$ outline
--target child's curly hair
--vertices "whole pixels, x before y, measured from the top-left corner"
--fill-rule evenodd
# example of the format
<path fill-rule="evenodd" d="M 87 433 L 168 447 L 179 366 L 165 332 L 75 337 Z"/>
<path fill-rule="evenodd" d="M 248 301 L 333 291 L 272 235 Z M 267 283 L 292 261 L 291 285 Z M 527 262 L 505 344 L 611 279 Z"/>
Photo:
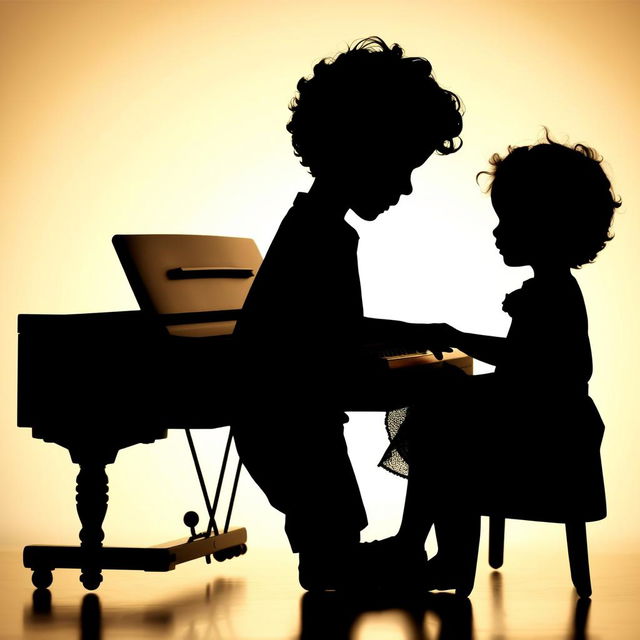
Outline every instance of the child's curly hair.
<path fill-rule="evenodd" d="M 549 233 L 555 240 L 554 246 L 561 248 L 562 257 L 572 269 L 594 261 L 597 255 L 613 237 L 610 230 L 615 210 L 621 206 L 621 201 L 613 191 L 611 183 L 601 165 L 603 159 L 596 150 L 583 144 L 569 146 L 558 143 L 551 139 L 549 132 L 546 128 L 544 141 L 530 146 L 508 147 L 508 154 L 503 158 L 497 153 L 490 158 L 492 169 L 477 175 L 488 174 L 491 178 L 488 190 L 494 190 L 498 184 L 501 192 L 505 190 L 518 197 L 520 202 L 526 202 L 527 209 L 540 216 L 549 213 Z"/>
<path fill-rule="evenodd" d="M 462 143 L 459 137 L 462 129 L 462 103 L 455 94 L 440 87 L 432 75 L 432 66 L 425 58 L 405 57 L 403 50 L 397 43 L 390 47 L 379 37 L 371 37 L 359 41 L 333 59 L 324 59 L 314 66 L 313 77 L 300 79 L 297 85 L 298 96 L 293 98 L 289 106 L 292 116 L 286 128 L 291 134 L 295 154 L 315 177 L 326 166 L 334 163 L 338 154 L 345 154 L 355 150 L 382 154 L 391 147 L 390 143 L 403 146 L 421 144 L 431 145 L 440 154 L 449 154 L 458 150 Z"/>

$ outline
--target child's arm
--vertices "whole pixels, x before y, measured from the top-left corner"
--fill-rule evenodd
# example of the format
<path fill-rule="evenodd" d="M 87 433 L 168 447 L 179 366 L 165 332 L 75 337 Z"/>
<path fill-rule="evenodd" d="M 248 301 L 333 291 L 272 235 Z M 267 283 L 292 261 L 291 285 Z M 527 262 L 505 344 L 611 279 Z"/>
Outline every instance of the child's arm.
<path fill-rule="evenodd" d="M 506 339 L 505 338 L 475 334 L 467 333 L 451 328 L 452 333 L 451 344 L 473 358 L 491 365 L 497 365 L 503 357 Z"/>
<path fill-rule="evenodd" d="M 420 324 L 391 320 L 372 318 L 364 318 L 364 325 L 365 331 L 364 342 L 373 343 L 383 342 L 394 345 L 403 346 L 417 350 L 430 350 L 439 356 L 442 351 L 451 351 L 450 347 L 456 347 L 473 358 L 495 366 L 503 357 L 505 338 L 467 333 L 458 330 L 445 323 L 429 324 Z"/>

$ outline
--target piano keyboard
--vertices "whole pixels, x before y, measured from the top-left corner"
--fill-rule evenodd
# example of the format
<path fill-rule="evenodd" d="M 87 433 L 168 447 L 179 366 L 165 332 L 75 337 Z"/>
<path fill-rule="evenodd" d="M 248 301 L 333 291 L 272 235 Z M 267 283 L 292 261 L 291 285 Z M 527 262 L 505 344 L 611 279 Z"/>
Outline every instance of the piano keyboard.
<path fill-rule="evenodd" d="M 445 363 L 459 368 L 469 375 L 473 375 L 473 359 L 461 351 L 456 349 L 450 352 L 444 352 L 442 360 L 438 360 L 432 352 L 407 352 L 400 349 L 392 349 L 379 352 L 379 356 L 385 360 L 389 368 L 392 369 L 422 365 L 427 365 L 440 366 Z"/>

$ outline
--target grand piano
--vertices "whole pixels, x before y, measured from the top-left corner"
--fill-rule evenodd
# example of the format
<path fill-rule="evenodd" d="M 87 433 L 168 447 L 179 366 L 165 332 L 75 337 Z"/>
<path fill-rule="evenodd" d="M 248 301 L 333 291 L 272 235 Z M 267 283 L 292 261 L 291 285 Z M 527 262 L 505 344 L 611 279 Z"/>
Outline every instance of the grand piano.
<path fill-rule="evenodd" d="M 18 322 L 18 426 L 31 429 L 33 437 L 65 447 L 78 467 L 76 503 L 81 526 L 79 546 L 29 545 L 23 551 L 24 566 L 33 569 L 32 580 L 37 589 L 50 586 L 55 568 L 78 568 L 84 588 L 96 589 L 102 581 L 102 569 L 172 570 L 177 564 L 199 557 L 227 559 L 246 552 L 246 529 L 230 529 L 230 518 L 241 465 L 237 465 L 224 527 L 217 527 L 216 514 L 231 443 L 229 434 L 214 498 L 210 499 L 189 429 L 216 428 L 228 425 L 234 396 L 232 331 L 262 256 L 251 239 L 204 236 L 146 235 L 113 237 L 114 245 L 141 309 L 137 311 L 68 315 L 19 315 Z M 198 515 L 189 511 L 183 519 L 190 532 L 189 538 L 149 548 L 105 547 L 102 526 L 108 503 L 108 479 L 105 467 L 115 461 L 119 450 L 137 444 L 149 444 L 166 437 L 168 429 L 185 429 L 203 494 L 208 518 L 206 529 L 197 533 Z"/>

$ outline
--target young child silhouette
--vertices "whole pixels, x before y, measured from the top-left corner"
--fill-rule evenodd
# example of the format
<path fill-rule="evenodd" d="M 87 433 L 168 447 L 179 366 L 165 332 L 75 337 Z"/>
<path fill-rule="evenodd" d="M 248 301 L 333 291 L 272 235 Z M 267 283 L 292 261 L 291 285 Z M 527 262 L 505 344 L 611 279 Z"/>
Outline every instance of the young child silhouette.
<path fill-rule="evenodd" d="M 291 103 L 292 117 L 287 127 L 297 156 L 315 179 L 308 193 L 300 193 L 281 224 L 250 290 L 234 334 L 240 353 L 240 384 L 249 387 L 248 401 L 238 406 L 233 426 L 238 449 L 247 469 L 274 507 L 286 514 L 285 529 L 293 551 L 300 552 L 299 578 L 306 589 L 338 588 L 361 574 L 354 564 L 361 530 L 367 525 L 366 515 L 343 437 L 344 411 L 352 409 L 387 409 L 413 403 L 418 387 L 422 395 L 427 374 L 392 374 L 373 360 L 361 356 L 362 346 L 371 342 L 421 346 L 438 352 L 447 347 L 442 341 L 439 325 L 412 324 L 364 317 L 357 260 L 358 234 L 343 218 L 350 208 L 362 219 L 372 221 L 412 191 L 411 174 L 433 154 L 449 155 L 460 147 L 461 105 L 456 95 L 438 86 L 428 60 L 405 56 L 399 45 L 388 46 L 379 38 L 367 38 L 331 60 L 323 60 L 314 67 L 314 76 L 298 81 L 298 96 Z"/>
<path fill-rule="evenodd" d="M 495 366 L 495 373 L 460 379 L 449 388 L 451 404 L 442 410 L 421 403 L 387 414 L 387 425 L 393 441 L 380 464 L 401 475 L 408 475 L 409 480 L 402 524 L 397 536 L 378 542 L 380 556 L 394 557 L 394 574 L 410 584 L 436 588 L 456 588 L 462 573 L 462 564 L 478 546 L 480 513 L 555 522 L 599 520 L 607 515 L 599 451 L 604 426 L 587 390 L 593 369 L 585 306 L 581 291 L 570 270 L 591 262 L 610 239 L 609 231 L 615 209 L 619 206 L 596 151 L 584 145 L 565 146 L 552 141 L 547 133 L 546 140 L 533 146 L 510 147 L 507 157 L 493 156 L 490 187 L 492 204 L 499 220 L 494 232 L 496 246 L 508 267 L 532 266 L 534 275 L 520 289 L 507 295 L 502 307 L 513 319 L 506 338 L 470 334 L 449 328 L 449 343 L 475 358 Z M 424 545 L 428 532 L 435 523 L 439 554 L 427 562 Z"/>

